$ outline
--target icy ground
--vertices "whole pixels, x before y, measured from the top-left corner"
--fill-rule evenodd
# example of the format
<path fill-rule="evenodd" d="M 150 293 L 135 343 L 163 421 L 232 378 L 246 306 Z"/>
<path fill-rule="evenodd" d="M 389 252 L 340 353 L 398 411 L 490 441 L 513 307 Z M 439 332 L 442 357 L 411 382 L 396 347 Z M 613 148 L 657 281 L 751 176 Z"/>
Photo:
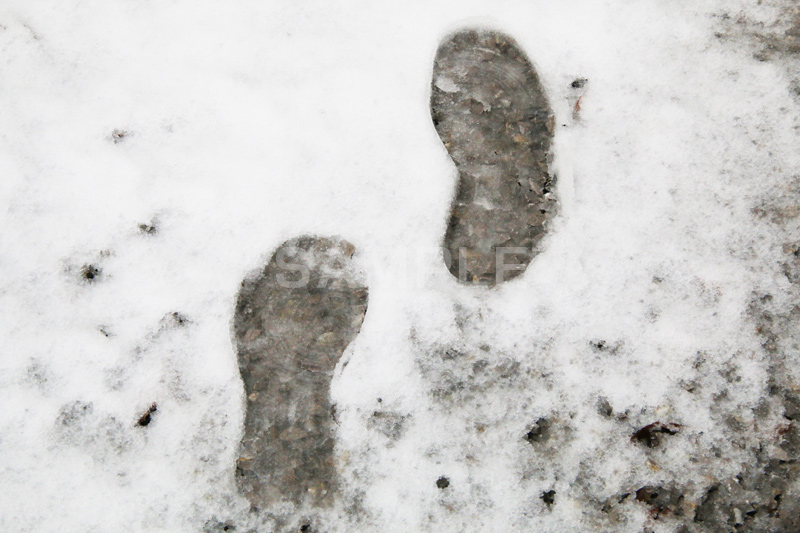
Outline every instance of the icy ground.
<path fill-rule="evenodd" d="M 5 0 L 0 6 L 0 531 L 268 531 L 271 517 L 250 515 L 232 480 L 243 420 L 243 397 L 230 330 L 236 292 L 245 274 L 263 264 L 278 244 L 301 233 L 340 235 L 360 248 L 369 278 L 370 308 L 331 385 L 339 417 L 337 463 L 345 496 L 306 531 L 792 531 L 800 516 L 795 460 L 800 457 L 798 348 L 800 283 L 798 14 L 789 0 L 578 1 L 304 2 L 149 0 Z M 456 28 L 477 23 L 512 34 L 536 65 L 557 117 L 554 149 L 559 215 L 525 275 L 492 291 L 462 287 L 446 272 L 439 250 L 457 174 L 431 123 L 428 100 L 432 61 L 440 38 Z M 587 79 L 579 95 L 571 84 Z"/>

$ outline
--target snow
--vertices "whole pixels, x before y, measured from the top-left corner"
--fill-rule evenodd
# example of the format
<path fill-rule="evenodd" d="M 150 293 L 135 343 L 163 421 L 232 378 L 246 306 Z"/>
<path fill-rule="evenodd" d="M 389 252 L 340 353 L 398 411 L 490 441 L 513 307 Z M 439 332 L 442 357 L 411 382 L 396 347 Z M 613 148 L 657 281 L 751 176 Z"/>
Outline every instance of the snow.
<path fill-rule="evenodd" d="M 336 446 L 347 502 L 357 502 L 358 520 L 342 506 L 325 515 L 325 529 L 339 531 L 587 531 L 595 522 L 585 502 L 635 490 L 640 483 L 731 476 L 748 454 L 730 444 L 713 399 L 724 390 L 733 411 L 755 407 L 766 393 L 770 362 L 748 311 L 754 294 L 771 293 L 776 309 L 793 305 L 778 259 L 787 236 L 752 210 L 785 201 L 787 181 L 798 172 L 797 101 L 792 98 L 784 62 L 753 60 L 755 44 L 745 35 L 719 41 L 720 12 L 746 17 L 752 27 L 777 24 L 781 3 L 545 1 L 343 2 L 8 0 L 0 8 L 0 444 L 0 528 L 4 531 L 198 531 L 215 521 L 248 523 L 246 501 L 235 492 L 233 469 L 243 421 L 242 389 L 229 329 L 239 282 L 285 240 L 306 233 L 339 235 L 358 246 L 370 281 L 369 311 L 334 380 L 332 394 L 341 414 Z M 456 28 L 475 24 L 500 29 L 515 37 L 537 67 L 558 120 L 553 150 L 560 211 L 539 255 L 521 278 L 493 290 L 463 287 L 444 269 L 438 252 L 457 175 L 431 124 L 428 102 L 432 61 L 440 38 Z M 656 471 L 620 424 L 596 415 L 601 397 L 638 428 L 664 416 L 686 427 L 687 439 L 659 456 Z M 366 423 L 379 408 L 405 417 L 403 437 L 395 443 Z M 522 438 L 540 416 L 565 421 L 541 450 Z M 620 532 L 665 527 L 632 504 Z M 710 465 L 689 460 L 716 445 L 725 459 Z M 576 116 L 571 81 L 587 78 Z M 154 401 L 159 407 L 149 427 L 135 423 Z M 454 393 L 436 393 L 453 378 L 467 384 Z M 556 489 L 556 504 L 548 511 L 538 495 Z M 96 282 L 80 277 L 88 263 L 101 269 Z M 452 349 L 470 356 L 450 362 L 440 354 Z M 482 359 L 488 370 L 476 379 L 470 369 Z M 720 371 L 728 368 L 739 378 L 732 386 Z M 684 389 L 691 380 L 703 385 L 696 395 Z M 434 484 L 443 474 L 451 481 L 446 491 Z M 174 312 L 187 322 L 173 328 Z"/>

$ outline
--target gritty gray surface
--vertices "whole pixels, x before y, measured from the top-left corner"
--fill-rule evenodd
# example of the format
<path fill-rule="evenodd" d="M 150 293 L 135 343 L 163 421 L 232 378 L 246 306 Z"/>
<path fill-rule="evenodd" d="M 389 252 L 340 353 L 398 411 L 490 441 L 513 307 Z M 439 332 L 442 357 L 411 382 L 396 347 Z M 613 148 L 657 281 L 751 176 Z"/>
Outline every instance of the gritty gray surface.
<path fill-rule="evenodd" d="M 333 459 L 335 410 L 330 401 L 330 383 L 335 368 L 343 352 L 359 331 L 367 306 L 367 290 L 352 258 L 356 250 L 351 244 L 337 239 L 303 237 L 283 243 L 264 269 L 244 281 L 239 293 L 233 325 L 241 375 L 244 382 L 247 403 L 244 434 L 237 466 L 237 484 L 256 510 L 267 509 L 283 502 L 298 510 L 330 504 L 336 497 L 337 477 Z"/>
<path fill-rule="evenodd" d="M 775 305 L 772 294 L 753 294 L 749 313 L 771 363 L 768 394 L 754 413 L 744 413 L 729 404 L 724 394 L 715 399 L 716 407 L 725 418 L 730 430 L 730 438 L 736 447 L 749 452 L 751 460 L 743 464 L 739 473 L 729 478 L 709 480 L 701 497 L 693 501 L 684 501 L 680 482 L 671 487 L 655 487 L 658 497 L 648 497 L 642 500 L 656 514 L 663 513 L 677 515 L 679 525 L 675 532 L 800 532 L 800 388 L 786 367 L 788 356 L 796 347 L 800 314 L 800 262 L 796 237 L 798 228 L 797 205 L 800 183 L 796 175 L 786 183 L 782 196 L 763 197 L 763 205 L 754 206 L 752 212 L 755 219 L 769 224 L 786 238 L 782 263 L 794 304 L 788 307 Z M 720 29 L 714 36 L 723 41 L 734 39 L 751 47 L 755 61 L 774 62 L 785 67 L 789 82 L 788 91 L 800 97 L 800 8 L 784 3 L 779 25 L 773 28 L 750 23 L 745 19 L 720 12 Z M 713 449 L 709 455 L 696 460 L 720 460 Z M 730 376 L 731 387 L 736 387 L 736 376 Z M 780 420 L 771 431 L 770 419 Z M 748 418 L 756 420 L 755 425 L 744 423 Z"/>
<path fill-rule="evenodd" d="M 644 477 L 609 496 L 598 497 L 601 472 L 587 465 L 580 479 L 565 490 L 595 531 L 623 530 L 631 517 L 644 510 L 657 529 L 679 532 L 800 532 L 800 386 L 788 376 L 785 353 L 794 348 L 800 307 L 775 307 L 771 294 L 754 294 L 749 312 L 771 360 L 771 388 L 755 411 L 733 403 L 725 390 L 712 394 L 710 409 L 724 427 L 730 450 L 694 447 L 691 427 L 654 412 L 615 412 L 606 400 L 598 397 L 596 418 L 605 430 L 602 447 L 610 457 L 622 446 L 636 446 L 653 470 L 678 446 L 693 448 L 686 471 L 715 471 L 715 464 L 727 461 L 731 450 L 745 458 L 736 474 L 728 477 L 665 475 L 658 484 Z M 505 280 L 520 275 L 533 257 L 556 207 L 547 162 L 552 134 L 551 111 L 532 65 L 512 39 L 498 32 L 465 30 L 444 39 L 437 53 L 432 80 L 431 111 L 435 127 L 459 171 L 459 184 L 443 243 L 451 255 L 450 272 L 463 281 L 493 285 L 497 280 L 496 247 L 523 247 L 526 252 L 506 257 L 506 264 L 521 267 L 507 272 Z M 239 487 L 257 509 L 282 500 L 304 509 L 331 503 L 338 479 L 332 458 L 335 435 L 328 388 L 336 360 L 357 332 L 366 308 L 366 287 L 340 287 L 333 292 L 287 291 L 270 280 L 279 272 L 274 259 L 257 278 L 245 282 L 240 294 L 235 325 L 242 374 L 249 400 L 239 469 Z M 535 468 L 536 460 L 521 467 L 521 486 L 543 479 L 554 479 L 531 503 L 532 512 L 545 513 L 564 502 L 557 475 L 564 451 L 585 429 L 567 408 L 525 418 L 531 382 L 545 388 L 548 380 L 533 356 L 525 358 L 493 348 L 480 316 L 456 310 L 465 337 L 459 345 L 431 345 L 413 338 L 418 366 L 442 419 L 468 412 L 481 421 L 452 438 L 455 444 L 512 426 L 531 459 L 549 458 L 547 466 Z M 784 61 L 791 80 L 797 81 L 797 39 L 800 15 L 788 11 L 788 30 L 752 28 L 724 17 L 718 39 L 750 37 L 756 61 Z M 793 237 L 798 231 L 796 200 L 800 185 L 788 182 L 785 198 L 765 198 L 765 206 L 752 209 L 754 218 L 767 221 L 786 234 L 784 269 L 796 302 L 800 300 L 800 246 Z M 712 372 L 723 375 L 728 387 L 735 388 L 741 378 L 735 366 L 714 371 L 699 353 L 692 378 L 682 383 L 683 393 L 705 395 Z M 405 437 L 407 416 L 378 408 L 367 418 L 366 427 L 385 436 L 391 445 Z M 599 357 L 612 359 L 625 347 L 610 340 L 592 339 L 585 349 Z M 349 246 L 301 238 L 286 244 L 308 250 L 311 265 L 319 265 L 318 247 Z M 444 507 L 458 508 L 451 481 L 444 474 L 435 481 Z M 498 389 L 518 394 L 519 401 L 503 411 L 491 398 Z M 482 452 L 470 449 L 467 458 L 473 460 Z M 330 342 L 320 342 L 329 332 L 335 336 Z"/>
<path fill-rule="evenodd" d="M 530 261 L 554 208 L 546 164 L 551 135 L 547 120 L 551 113 L 531 65 L 509 37 L 493 32 L 461 31 L 443 42 L 436 57 L 431 102 L 434 124 L 459 171 L 459 186 L 444 244 L 455 259 L 459 248 L 467 248 L 466 281 L 493 282 L 496 270 L 494 251 L 497 246 L 524 246 L 532 253 L 514 258 L 523 266 Z M 644 479 L 607 499 L 598 499 L 579 483 L 570 487 L 571 496 L 584 492 L 577 500 L 597 532 L 623 529 L 630 515 L 643 508 L 657 527 L 677 532 L 800 532 L 800 384 L 794 382 L 785 365 L 786 353 L 796 349 L 800 306 L 777 308 L 770 294 L 754 294 L 750 310 L 755 327 L 772 362 L 769 393 L 754 412 L 732 403 L 724 390 L 713 396 L 711 410 L 723 424 L 733 451 L 747 458 L 736 475 L 724 478 L 677 477 L 655 486 Z M 496 387 L 515 389 L 518 375 L 526 371 L 524 366 L 480 341 L 469 346 L 419 346 L 418 365 L 444 412 L 454 404 L 480 412 L 485 392 Z M 782 62 L 786 67 L 791 91 L 800 96 L 798 59 L 800 30 L 800 7 L 785 10 L 786 27 L 763 28 L 723 14 L 718 39 L 750 40 L 754 60 Z M 608 435 L 618 434 L 616 445 L 609 439 L 609 452 L 630 442 L 644 451 L 653 470 L 672 448 L 692 438 L 682 424 L 648 413 L 617 413 L 600 397 L 597 415 L 613 426 Z M 786 184 L 785 197 L 763 199 L 768 207 L 752 209 L 755 219 L 770 219 L 776 230 L 786 232 L 784 272 L 791 284 L 795 302 L 800 301 L 800 246 L 796 243 L 798 179 Z M 567 415 L 556 412 L 520 425 L 519 438 L 530 443 L 532 455 L 556 458 L 583 429 Z M 729 459 L 721 449 L 699 449 L 688 459 L 695 465 L 722 463 Z M 696 362 L 697 378 L 683 384 L 689 394 L 701 394 L 710 370 L 700 354 Z M 546 509 L 559 504 L 556 490 L 546 490 L 532 507 Z M 619 347 L 598 339 L 589 343 L 594 353 L 612 356 Z M 719 371 L 733 389 L 741 379 L 735 368 Z M 587 486 L 599 482 L 598 473 L 587 468 L 583 476 Z M 479 329 L 482 320 L 465 316 L 465 328 Z M 456 260 L 450 266 L 451 274 L 465 280 Z M 491 429 L 490 422 L 469 429 L 479 434 Z M 529 471 L 522 476 L 545 477 L 549 472 Z"/>
<path fill-rule="evenodd" d="M 548 171 L 548 157 L 553 131 L 553 114 L 531 62 L 511 37 L 495 31 L 466 29 L 452 35 L 441 43 L 435 58 L 431 90 L 431 115 L 438 134 L 458 169 L 459 182 L 444 240 L 449 271 L 461 281 L 493 285 L 498 281 L 497 249 L 508 248 L 502 260 L 506 270 L 499 275 L 506 281 L 520 275 L 536 253 L 536 248 L 554 211 L 553 180 Z"/>

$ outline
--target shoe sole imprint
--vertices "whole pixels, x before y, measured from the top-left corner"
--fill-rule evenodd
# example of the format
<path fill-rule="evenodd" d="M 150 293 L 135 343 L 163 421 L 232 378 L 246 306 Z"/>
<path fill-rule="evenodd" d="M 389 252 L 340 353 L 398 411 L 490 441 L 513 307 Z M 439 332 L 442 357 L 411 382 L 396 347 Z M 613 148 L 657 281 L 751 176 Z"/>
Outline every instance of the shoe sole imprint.
<path fill-rule="evenodd" d="M 335 499 L 337 476 L 334 463 L 335 423 L 330 397 L 330 381 L 340 356 L 358 333 L 366 312 L 368 293 L 363 274 L 353 258 L 356 249 L 348 242 L 335 238 L 301 237 L 286 242 L 278 248 L 267 265 L 256 275 L 245 279 L 238 295 L 233 327 L 240 371 L 246 394 L 246 411 L 244 433 L 237 462 L 237 485 L 255 510 L 282 502 L 290 502 L 299 508 L 325 506 Z"/>
<path fill-rule="evenodd" d="M 553 132 L 553 114 L 534 67 L 513 39 L 497 31 L 466 29 L 453 34 L 440 44 L 434 61 L 430 104 L 433 123 L 459 173 L 458 187 L 444 239 L 445 258 L 451 274 L 463 282 L 494 285 L 521 275 L 537 252 L 537 245 L 555 211 L 554 184 L 548 172 L 548 158 Z"/>

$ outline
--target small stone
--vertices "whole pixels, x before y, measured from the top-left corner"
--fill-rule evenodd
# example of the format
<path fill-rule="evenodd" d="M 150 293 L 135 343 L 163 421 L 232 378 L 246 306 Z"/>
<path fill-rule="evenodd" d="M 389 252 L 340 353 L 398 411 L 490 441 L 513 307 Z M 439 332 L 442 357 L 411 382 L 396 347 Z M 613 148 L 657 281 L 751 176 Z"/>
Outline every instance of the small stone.
<path fill-rule="evenodd" d="M 781 461 L 789 461 L 791 458 L 787 452 L 783 449 L 779 447 L 775 446 L 771 446 L 768 453 L 769 457 Z"/>
<path fill-rule="evenodd" d="M 732 510 L 733 518 L 733 522 L 735 526 L 743 525 L 744 524 L 743 515 L 740 509 L 733 507 Z"/>

